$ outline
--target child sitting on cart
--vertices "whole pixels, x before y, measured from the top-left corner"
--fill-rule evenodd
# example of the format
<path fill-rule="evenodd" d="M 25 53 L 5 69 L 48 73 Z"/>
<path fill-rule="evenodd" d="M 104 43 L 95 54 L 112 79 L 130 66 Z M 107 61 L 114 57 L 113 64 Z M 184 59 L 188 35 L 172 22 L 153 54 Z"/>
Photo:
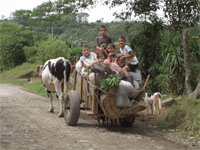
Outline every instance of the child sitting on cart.
<path fill-rule="evenodd" d="M 133 51 L 131 47 L 126 44 L 126 40 L 125 37 L 121 36 L 118 39 L 118 43 L 120 47 L 120 50 L 121 54 L 125 55 L 119 59 L 124 60 L 126 61 L 126 65 L 123 67 L 122 71 L 125 76 L 128 80 L 128 81 L 132 82 L 132 78 L 130 74 L 130 72 L 136 72 L 137 67 L 139 62 L 138 61 L 138 60 Z"/>
<path fill-rule="evenodd" d="M 79 60 L 76 64 L 76 71 L 82 75 L 82 76 L 86 76 L 87 75 L 87 71 L 86 67 L 90 69 L 93 65 L 94 63 L 98 61 L 97 59 L 97 55 L 95 53 L 91 52 L 90 51 L 89 47 L 87 45 L 83 45 L 81 49 L 83 56 L 81 56 Z"/>
<path fill-rule="evenodd" d="M 107 50 L 106 50 L 109 43 L 113 43 L 112 42 L 111 38 L 107 35 L 107 27 L 103 25 L 102 24 L 99 28 L 99 32 L 100 36 L 96 37 L 95 41 L 96 45 L 96 51 L 93 52 L 97 54 L 101 51 L 106 51 L 107 53 Z"/>

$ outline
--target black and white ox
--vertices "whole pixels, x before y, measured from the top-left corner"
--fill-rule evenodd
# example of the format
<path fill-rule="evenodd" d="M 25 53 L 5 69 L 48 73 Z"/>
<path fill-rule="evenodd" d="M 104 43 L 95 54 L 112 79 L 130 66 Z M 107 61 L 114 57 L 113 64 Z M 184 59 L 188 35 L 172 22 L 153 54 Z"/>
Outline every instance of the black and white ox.
<path fill-rule="evenodd" d="M 50 100 L 50 107 L 49 112 L 54 112 L 53 103 L 53 97 L 51 93 L 55 91 L 59 100 L 59 104 L 60 108 L 58 116 L 61 117 L 63 117 L 63 99 L 66 95 L 68 90 L 69 85 L 69 81 L 71 70 L 71 65 L 69 61 L 63 57 L 58 57 L 60 58 L 52 59 L 51 59 L 45 62 L 44 66 L 43 64 L 42 75 L 41 73 L 42 79 L 42 83 L 45 87 L 47 92 L 47 94 Z"/>

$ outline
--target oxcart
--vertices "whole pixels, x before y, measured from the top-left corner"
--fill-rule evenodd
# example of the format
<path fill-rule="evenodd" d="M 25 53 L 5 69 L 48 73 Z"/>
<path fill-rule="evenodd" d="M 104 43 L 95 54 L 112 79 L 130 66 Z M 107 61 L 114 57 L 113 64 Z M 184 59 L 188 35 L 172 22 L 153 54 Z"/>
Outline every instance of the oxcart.
<path fill-rule="evenodd" d="M 66 99 L 64 101 L 64 118 L 67 124 L 73 126 L 77 124 L 79 118 L 80 112 L 80 110 L 83 110 L 87 115 L 95 117 L 98 121 L 103 120 L 111 120 L 111 122 L 114 122 L 119 121 L 119 123 L 123 126 L 131 126 L 134 121 L 136 116 L 137 116 L 137 112 L 145 110 L 145 106 L 138 103 L 140 101 L 145 88 L 138 90 L 134 97 L 135 103 L 133 103 L 132 107 L 126 108 L 118 108 L 115 104 L 115 96 L 117 91 L 117 87 L 115 87 L 111 88 L 107 91 L 102 90 L 97 83 L 100 80 L 96 77 L 99 75 L 95 73 L 93 81 L 89 81 L 89 74 L 85 77 L 82 76 L 77 72 L 75 70 L 71 77 L 71 81 L 73 85 L 73 90 L 70 90 L 67 95 Z M 146 85 L 147 79 L 144 85 L 144 88 Z"/>

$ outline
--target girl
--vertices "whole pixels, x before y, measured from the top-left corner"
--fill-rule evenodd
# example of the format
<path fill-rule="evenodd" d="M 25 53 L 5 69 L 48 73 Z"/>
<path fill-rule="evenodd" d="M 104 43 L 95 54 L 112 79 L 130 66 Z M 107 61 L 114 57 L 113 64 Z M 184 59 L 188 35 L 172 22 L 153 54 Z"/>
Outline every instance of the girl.
<path fill-rule="evenodd" d="M 125 37 L 121 36 L 118 39 L 118 43 L 120 47 L 120 53 L 124 55 L 120 58 L 121 61 L 125 60 L 126 64 L 122 69 L 123 74 L 124 72 L 125 78 L 126 76 L 129 80 L 130 74 L 129 72 L 135 72 L 139 62 L 138 61 L 137 57 L 134 54 L 133 50 L 127 45 L 126 46 L 126 41 Z"/>
<path fill-rule="evenodd" d="M 91 65 L 93 66 L 91 70 L 92 72 L 97 73 L 104 73 L 104 68 L 106 65 L 104 62 L 107 57 L 107 53 L 104 51 L 99 51 L 99 53 L 97 55 L 97 60 L 99 60 L 95 62 Z"/>

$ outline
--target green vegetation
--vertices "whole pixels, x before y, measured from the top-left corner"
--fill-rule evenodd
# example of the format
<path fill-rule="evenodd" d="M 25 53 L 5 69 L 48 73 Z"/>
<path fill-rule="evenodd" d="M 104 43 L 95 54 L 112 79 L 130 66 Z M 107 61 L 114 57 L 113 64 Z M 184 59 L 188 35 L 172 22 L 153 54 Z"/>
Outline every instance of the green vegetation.
<path fill-rule="evenodd" d="M 121 80 L 121 77 L 116 76 L 112 76 L 112 77 L 107 78 L 103 80 L 102 80 L 100 84 L 102 89 L 106 91 L 108 91 L 108 89 L 114 87 L 118 87 Z"/>
<path fill-rule="evenodd" d="M 6 84 L 4 83 L 6 83 L 18 85 L 36 92 L 42 94 L 46 94 L 46 92 L 42 84 L 41 85 L 41 80 L 38 78 L 33 78 L 33 80 L 32 81 L 32 77 L 30 82 L 27 81 L 27 78 L 17 78 L 23 75 L 27 74 L 33 71 L 36 71 L 36 66 L 39 64 L 33 64 L 25 63 L 21 65 L 14 68 L 10 70 L 6 70 L 0 73 L 0 83 Z"/>
<path fill-rule="evenodd" d="M 168 131 L 170 128 L 168 124 L 169 123 L 164 122 L 166 123 L 159 123 L 156 125 L 152 126 L 152 129 L 155 130 L 162 132 Z"/>
<path fill-rule="evenodd" d="M 28 73 L 32 71 L 36 71 L 36 66 L 40 64 L 37 63 L 33 64 L 25 63 L 23 64 L 18 66 L 12 69 L 3 71 L 4 72 L 0 72 L 0 83 L 10 83 L 14 80 L 20 76 Z"/>
<path fill-rule="evenodd" d="M 200 103 L 200 99 L 196 99 L 196 100 L 191 101 L 185 104 L 180 105 L 182 104 L 173 105 L 167 116 L 166 121 L 167 121 L 170 128 L 180 129 L 183 132 L 181 133 L 187 134 L 187 135 L 196 137 L 197 139 L 200 138 Z"/>

